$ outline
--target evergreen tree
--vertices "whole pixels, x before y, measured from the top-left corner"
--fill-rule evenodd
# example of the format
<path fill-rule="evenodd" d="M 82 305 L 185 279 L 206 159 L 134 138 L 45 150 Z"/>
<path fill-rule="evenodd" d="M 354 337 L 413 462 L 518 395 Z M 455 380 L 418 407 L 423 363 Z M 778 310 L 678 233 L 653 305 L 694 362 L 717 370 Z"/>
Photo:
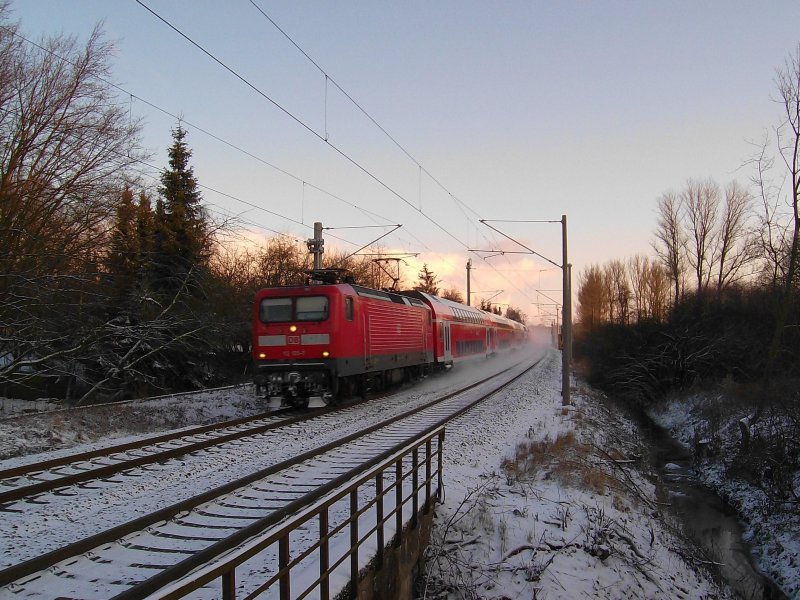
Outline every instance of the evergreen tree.
<path fill-rule="evenodd" d="M 136 209 L 136 231 L 139 247 L 140 255 L 146 259 L 150 257 L 154 249 L 154 229 L 155 221 L 153 211 L 149 197 L 141 191 Z"/>
<path fill-rule="evenodd" d="M 509 305 L 506 310 L 505 316 L 510 319 L 516 321 L 520 323 L 525 324 L 527 316 L 519 309 L 515 307 Z"/>
<path fill-rule="evenodd" d="M 109 253 L 106 260 L 106 267 L 109 274 L 111 294 L 111 300 L 115 304 L 111 311 L 125 310 L 124 306 L 129 299 L 140 271 L 141 261 L 140 243 L 137 228 L 137 217 L 131 189 L 126 185 L 120 194 L 120 198 L 111 235 Z"/>
<path fill-rule="evenodd" d="M 156 212 L 156 258 L 161 277 L 160 287 L 169 292 L 176 291 L 187 274 L 207 266 L 210 253 L 210 230 L 206 212 L 201 204 L 202 199 L 193 170 L 189 163 L 191 151 L 185 141 L 186 131 L 179 125 L 173 132 L 173 145 L 168 149 L 169 167 L 163 171 L 161 177 L 160 196 Z"/>
<path fill-rule="evenodd" d="M 439 282 L 435 274 L 429 270 L 426 262 L 418 275 L 418 284 L 412 289 L 434 295 L 438 295 L 439 291 Z"/>

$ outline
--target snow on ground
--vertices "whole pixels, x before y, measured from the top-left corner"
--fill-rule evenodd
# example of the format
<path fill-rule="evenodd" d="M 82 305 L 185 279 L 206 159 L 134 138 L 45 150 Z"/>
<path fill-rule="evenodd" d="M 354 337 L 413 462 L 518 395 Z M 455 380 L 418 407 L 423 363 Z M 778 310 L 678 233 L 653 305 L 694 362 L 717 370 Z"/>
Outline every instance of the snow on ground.
<path fill-rule="evenodd" d="M 435 527 L 418 598 L 554 599 L 559 598 L 730 598 L 694 560 L 687 560 L 693 553 L 659 511 L 653 485 L 642 475 L 638 461 L 643 454 L 632 425 L 612 412 L 584 388 L 573 393 L 573 406 L 561 407 L 559 354 L 550 353 L 543 366 L 498 399 L 496 406 L 486 405 L 457 426 L 448 428 L 445 450 L 445 502 L 436 510 Z"/>
<path fill-rule="evenodd" d="M 185 426 L 212 423 L 260 413 L 266 410 L 266 404 L 256 398 L 251 385 L 195 393 L 187 396 L 165 396 L 152 399 L 99 405 L 60 411 L 57 404 L 38 401 L 34 402 L 18 401 L 0 398 L 0 403 L 7 409 L 0 412 L 0 460 L 62 449 L 71 449 L 79 445 L 104 441 L 122 443 L 129 440 L 120 438 L 136 434 L 157 432 Z M 24 410 L 26 402 L 33 408 Z"/>
<path fill-rule="evenodd" d="M 433 539 L 426 565 L 427 580 L 419 588 L 419 598 L 722 598 L 730 597 L 700 565 L 656 503 L 654 486 L 644 475 L 648 468 L 638 463 L 643 453 L 632 425 L 610 410 L 585 387 L 573 392 L 573 406 L 561 407 L 560 355 L 549 349 L 539 367 L 449 428 L 445 444 L 445 500 L 437 509 Z M 111 525 L 92 522 L 96 515 L 113 514 L 117 520 L 141 513 L 177 500 L 179 494 L 196 493 L 253 467 L 248 461 L 278 461 L 283 454 L 301 451 L 290 439 L 311 443 L 362 425 L 368 419 L 410 406 L 427 395 L 454 388 L 468 378 L 475 380 L 503 363 L 496 360 L 430 379 L 385 399 L 347 410 L 332 432 L 314 433 L 314 425 L 305 425 L 301 435 L 284 434 L 279 442 L 268 441 L 269 454 L 249 446 L 202 454 L 170 462 L 98 494 L 101 504 L 87 497 L 77 506 L 43 507 L 52 513 L 22 518 L 0 536 L 5 562 L 22 547 L 46 549 L 43 537 L 57 531 L 56 539 L 74 537 L 79 529 Z M 107 444 L 116 436 L 134 437 L 144 430 L 186 426 L 263 410 L 246 389 L 211 392 L 188 399 L 167 399 L 69 412 L 61 411 L 0 420 L 0 448 L 5 456 L 16 456 L 0 463 L 0 468 L 34 458 L 25 454 L 47 448 L 87 449 L 80 444 Z"/>
<path fill-rule="evenodd" d="M 749 416 L 745 406 L 735 407 L 721 393 L 697 393 L 687 397 L 675 397 L 653 412 L 651 416 L 686 448 L 693 448 L 699 439 L 710 443 L 713 447 L 711 454 L 694 466 L 700 480 L 714 490 L 737 511 L 745 525 L 745 540 L 751 544 L 759 568 L 770 575 L 790 598 L 800 598 L 800 519 L 799 515 L 776 510 L 763 490 L 741 479 L 725 477 L 731 459 L 740 453 L 739 419 Z M 796 494 L 800 495 L 800 473 L 795 473 Z M 724 411 L 714 406 L 720 403 L 727 403 Z M 728 416 L 720 421 L 722 413 Z"/>

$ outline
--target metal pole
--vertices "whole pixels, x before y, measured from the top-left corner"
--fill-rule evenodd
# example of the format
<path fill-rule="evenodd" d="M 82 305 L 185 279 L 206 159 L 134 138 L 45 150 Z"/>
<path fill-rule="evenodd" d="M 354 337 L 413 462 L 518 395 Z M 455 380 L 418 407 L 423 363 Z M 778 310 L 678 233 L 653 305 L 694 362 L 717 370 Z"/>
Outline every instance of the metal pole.
<path fill-rule="evenodd" d="M 322 268 L 322 255 L 324 251 L 323 246 L 324 243 L 322 239 L 322 222 L 314 222 L 314 236 L 315 240 L 318 244 L 314 255 L 314 269 L 318 270 Z"/>
<path fill-rule="evenodd" d="M 562 215 L 561 223 L 562 225 L 562 267 L 563 277 L 562 330 L 563 334 L 562 343 L 562 405 L 566 406 L 571 404 L 570 391 L 570 373 L 571 351 L 572 340 L 571 339 L 571 266 L 568 262 L 567 223 L 567 219 L 566 215 Z"/>
<path fill-rule="evenodd" d="M 313 269 L 316 271 L 322 269 L 322 255 L 324 252 L 324 242 L 322 235 L 323 228 L 321 222 L 314 222 L 314 238 L 306 240 L 306 242 L 309 252 L 313 254 Z"/>
<path fill-rule="evenodd" d="M 471 306 L 471 283 L 470 278 L 471 272 L 470 274 L 472 264 L 470 257 L 466 264 L 467 279 L 466 292 L 466 297 L 467 295 L 466 302 L 467 306 Z"/>

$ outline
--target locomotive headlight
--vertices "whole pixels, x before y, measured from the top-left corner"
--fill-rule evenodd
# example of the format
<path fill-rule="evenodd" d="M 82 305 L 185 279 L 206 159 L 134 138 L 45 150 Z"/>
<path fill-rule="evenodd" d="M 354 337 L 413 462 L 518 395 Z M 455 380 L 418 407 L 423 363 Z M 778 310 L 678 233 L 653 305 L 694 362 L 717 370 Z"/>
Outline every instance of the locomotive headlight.
<path fill-rule="evenodd" d="M 323 351 L 322 354 L 322 356 L 326 358 L 330 356 L 330 353 L 327 351 Z"/>
<path fill-rule="evenodd" d="M 295 325 L 291 325 L 289 328 L 290 332 L 294 333 L 295 332 L 297 331 L 297 326 Z"/>
<path fill-rule="evenodd" d="M 258 357 L 260 359 L 266 359 L 267 357 L 266 353 L 262 353 L 264 352 L 260 353 L 259 352 Z"/>

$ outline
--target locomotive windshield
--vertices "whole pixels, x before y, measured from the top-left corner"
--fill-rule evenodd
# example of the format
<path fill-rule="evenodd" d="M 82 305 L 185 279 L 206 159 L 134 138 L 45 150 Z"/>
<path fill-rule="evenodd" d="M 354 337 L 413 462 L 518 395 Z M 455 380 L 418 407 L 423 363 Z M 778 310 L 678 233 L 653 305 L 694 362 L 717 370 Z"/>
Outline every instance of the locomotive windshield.
<path fill-rule="evenodd" d="M 260 304 L 260 318 L 263 323 L 297 321 L 320 321 L 328 319 L 328 298 L 324 296 L 308 296 L 306 297 L 282 298 L 263 298 Z"/>
<path fill-rule="evenodd" d="M 328 315 L 328 298 L 325 296 L 317 296 L 313 297 L 300 297 L 296 298 L 296 319 L 299 321 L 319 321 L 327 319 Z"/>

